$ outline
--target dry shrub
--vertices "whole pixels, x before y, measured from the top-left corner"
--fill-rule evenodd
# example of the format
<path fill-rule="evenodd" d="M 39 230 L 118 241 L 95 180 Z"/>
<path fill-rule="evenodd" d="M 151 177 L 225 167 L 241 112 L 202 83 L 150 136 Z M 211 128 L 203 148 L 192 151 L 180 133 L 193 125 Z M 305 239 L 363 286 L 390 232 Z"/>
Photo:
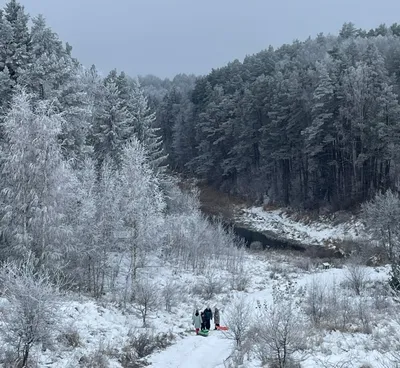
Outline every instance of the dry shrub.
<path fill-rule="evenodd" d="M 65 331 L 58 336 L 57 340 L 63 344 L 64 346 L 69 347 L 75 348 L 81 346 L 82 344 L 81 339 L 79 333 L 77 329 L 73 327 L 68 327 Z"/>

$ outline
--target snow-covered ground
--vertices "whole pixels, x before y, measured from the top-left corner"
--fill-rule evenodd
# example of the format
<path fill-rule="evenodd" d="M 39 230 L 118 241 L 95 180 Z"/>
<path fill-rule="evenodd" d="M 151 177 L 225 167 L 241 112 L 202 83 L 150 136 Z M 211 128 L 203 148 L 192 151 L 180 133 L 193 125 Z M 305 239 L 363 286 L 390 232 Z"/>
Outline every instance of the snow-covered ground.
<path fill-rule="evenodd" d="M 229 274 L 216 269 L 210 275 L 220 282 L 218 293 L 209 299 L 195 292 L 196 285 L 203 280 L 202 276 L 192 274 L 154 260 L 149 268 L 145 270 L 160 287 L 169 280 L 173 280 L 178 290 L 178 300 L 171 312 L 166 312 L 162 306 L 149 314 L 149 329 L 155 333 L 161 332 L 174 334 L 175 342 L 164 350 L 154 353 L 146 359 L 154 368 L 210 368 L 225 367 L 224 362 L 232 355 L 233 342 L 225 337 L 223 332 L 211 330 L 208 337 L 195 336 L 191 320 L 194 308 L 203 309 L 208 306 L 218 306 L 221 311 L 221 324 L 225 324 L 226 312 L 235 297 L 242 295 L 255 309 L 257 301 L 271 303 L 274 286 L 281 285 L 289 280 L 294 283 L 298 300 L 303 303 L 304 291 L 314 282 L 329 288 L 333 284 L 339 285 L 346 280 L 346 267 L 323 270 L 315 264 L 308 268 L 299 267 L 305 260 L 299 257 L 270 251 L 272 252 L 247 253 L 243 274 L 251 280 L 245 291 L 234 291 L 230 289 Z M 82 367 L 83 358 L 98 352 L 106 356 L 111 368 L 121 367 L 121 351 L 125 351 L 131 334 L 145 331 L 141 323 L 140 316 L 131 308 L 122 309 L 110 298 L 97 301 L 84 296 L 68 295 L 60 302 L 59 311 L 62 318 L 56 329 L 56 339 L 47 350 L 35 349 L 31 355 L 40 367 L 52 367 L 63 368 Z M 301 364 L 303 368 L 322 367 L 362 367 L 383 368 L 381 362 L 385 348 L 390 349 L 392 343 L 400 345 L 400 336 L 397 332 L 399 325 L 393 322 L 392 312 L 398 307 L 376 309 L 376 316 L 371 316 L 371 333 L 362 333 L 356 328 L 345 331 L 321 328 L 310 331 L 307 354 Z M 264 212 L 260 209 L 252 209 L 245 212 L 249 222 L 260 229 L 280 230 L 282 234 L 298 239 L 311 241 L 316 244 L 333 239 L 342 239 L 350 235 L 355 236 L 355 230 L 345 225 L 334 225 L 313 223 L 308 225 L 297 223 L 279 211 Z M 370 289 L 364 297 L 374 302 L 374 293 L 381 293 L 377 285 L 387 284 L 389 267 L 367 268 Z M 66 330 L 79 336 L 79 346 L 68 346 L 61 339 Z M 253 355 L 243 366 L 249 368 L 260 367 L 260 363 Z M 384 294 L 381 303 L 390 303 Z"/>
<path fill-rule="evenodd" d="M 374 340 L 371 335 L 359 333 L 346 333 L 338 331 L 321 331 L 321 333 L 309 338 L 318 340 L 318 345 L 313 346 L 308 353 L 308 358 L 302 362 L 302 367 L 306 368 L 331 367 L 360 367 L 367 362 L 373 367 L 382 367 L 378 363 L 383 356 L 374 351 Z M 212 330 L 207 338 L 202 337 L 190 336 L 179 341 L 173 346 L 153 356 L 150 360 L 153 366 L 160 368 L 166 367 L 177 368 L 203 368 L 224 367 L 224 363 L 231 354 L 233 343 L 224 338 L 223 332 Z M 256 308 L 256 301 L 271 303 L 274 284 L 278 285 L 289 279 L 294 281 L 298 290 L 307 287 L 315 280 L 322 284 L 327 285 L 344 281 L 345 274 L 343 269 L 320 270 L 309 273 L 299 274 L 297 270 L 288 264 L 283 267 L 284 276 L 280 276 L 276 279 L 268 279 L 271 265 L 266 261 L 262 261 L 250 255 L 248 259 L 250 271 L 254 280 L 253 285 L 244 295 L 249 302 Z M 370 269 L 370 280 L 387 281 L 387 268 Z M 247 362 L 244 366 L 248 368 L 260 367 L 257 360 Z M 222 312 L 222 325 L 224 318 Z M 233 294 L 241 294 L 237 292 Z"/>
<path fill-rule="evenodd" d="M 353 238 L 357 239 L 365 236 L 362 224 L 357 221 L 346 222 L 335 225 L 332 224 L 332 221 L 309 221 L 308 223 L 296 221 L 292 218 L 283 210 L 270 210 L 266 211 L 261 207 L 252 207 L 242 209 L 236 213 L 236 221 L 247 225 L 253 229 L 259 231 L 271 231 L 286 238 L 295 240 L 310 244 L 317 244 L 322 245 L 349 238 Z"/>

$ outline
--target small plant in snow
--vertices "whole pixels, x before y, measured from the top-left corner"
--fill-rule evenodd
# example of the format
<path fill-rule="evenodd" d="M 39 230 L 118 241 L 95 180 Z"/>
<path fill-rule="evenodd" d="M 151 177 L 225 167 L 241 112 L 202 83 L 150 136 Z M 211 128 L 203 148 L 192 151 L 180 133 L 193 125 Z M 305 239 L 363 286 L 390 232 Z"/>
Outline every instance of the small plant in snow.
<path fill-rule="evenodd" d="M 355 259 L 348 264 L 347 269 L 345 275 L 350 287 L 356 294 L 356 295 L 360 295 L 365 288 L 366 284 L 369 280 L 369 274 L 367 269 L 361 264 L 360 260 Z"/>
<path fill-rule="evenodd" d="M 79 362 L 79 366 L 85 368 L 109 368 L 110 364 L 109 365 L 109 360 L 104 350 L 101 345 L 97 349 L 88 355 L 85 355 L 80 358 Z"/>
<path fill-rule="evenodd" d="M 70 347 L 74 348 L 78 347 L 82 345 L 81 339 L 78 330 L 75 328 L 70 326 L 68 327 L 67 327 L 65 331 L 60 334 L 57 339 L 59 342 L 63 343 L 66 347 Z"/>
<path fill-rule="evenodd" d="M 372 333 L 371 320 L 371 311 L 368 305 L 368 304 L 367 300 L 363 298 L 359 298 L 357 301 L 357 305 L 356 306 L 357 310 L 357 314 L 359 321 L 360 328 L 362 333 L 370 334 Z"/>
<path fill-rule="evenodd" d="M 124 368 L 139 367 L 146 365 L 143 359 L 158 350 L 162 350 L 171 345 L 175 338 L 175 336 L 170 333 L 163 333 L 155 334 L 147 330 L 143 332 L 130 331 L 130 336 L 125 346 L 123 347 L 121 356 L 118 358 Z"/>

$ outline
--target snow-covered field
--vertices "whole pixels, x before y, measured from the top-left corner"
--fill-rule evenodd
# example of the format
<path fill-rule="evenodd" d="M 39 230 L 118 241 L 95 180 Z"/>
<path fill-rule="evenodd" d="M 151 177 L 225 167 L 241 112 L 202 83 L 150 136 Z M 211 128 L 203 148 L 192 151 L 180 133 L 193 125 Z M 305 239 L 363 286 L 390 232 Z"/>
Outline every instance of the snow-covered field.
<path fill-rule="evenodd" d="M 329 367 L 333 366 L 350 367 L 360 367 L 367 362 L 373 367 L 378 367 L 379 360 L 383 357 L 374 350 L 374 338 L 369 334 L 356 333 L 352 332 L 348 333 L 337 331 L 320 331 L 313 336 L 310 336 L 310 340 L 318 341 L 307 353 L 307 358 L 302 363 L 302 367 Z M 212 330 L 207 338 L 190 336 L 179 341 L 173 346 L 153 356 L 150 360 L 155 367 L 194 368 L 201 368 L 224 367 L 224 362 L 231 355 L 233 343 L 224 338 L 223 332 Z M 301 274 L 299 270 L 290 266 L 290 262 L 281 267 L 282 273 L 275 279 L 269 279 L 272 264 L 255 256 L 248 256 L 248 269 L 252 276 L 253 281 L 252 285 L 245 294 L 248 301 L 256 308 L 256 301 L 272 303 L 273 285 L 278 285 L 288 279 L 295 281 L 297 290 L 307 287 L 316 279 L 324 286 L 334 282 L 338 284 L 344 280 L 345 274 L 343 269 L 320 270 Z M 387 268 L 378 268 L 370 271 L 370 279 L 377 281 L 387 281 Z M 260 363 L 256 360 L 246 361 L 244 367 L 259 367 Z M 222 313 L 222 325 L 224 318 Z M 189 317 L 186 321 L 189 325 Z M 233 294 L 241 294 L 237 292 Z"/>
<path fill-rule="evenodd" d="M 345 283 L 348 276 L 347 266 L 323 270 L 309 259 L 310 266 L 301 267 L 307 260 L 289 254 L 272 252 L 247 253 L 243 273 L 250 281 L 245 291 L 231 291 L 228 273 L 215 269 L 207 275 L 217 281 L 217 293 L 209 299 L 196 292 L 196 285 L 204 281 L 202 276 L 192 274 L 154 260 L 149 268 L 141 271 L 149 274 L 160 287 L 168 280 L 173 280 L 178 291 L 176 305 L 167 313 L 161 303 L 158 309 L 150 312 L 148 331 L 155 333 L 169 333 L 176 337 L 173 344 L 163 350 L 156 351 L 146 359 L 152 366 L 158 368 L 208 368 L 225 367 L 235 345 L 222 332 L 212 330 L 208 337 L 195 336 L 191 322 L 193 309 L 218 306 L 221 311 L 221 325 L 226 324 L 226 315 L 235 298 L 243 296 L 256 313 L 257 301 L 271 303 L 274 287 L 292 280 L 295 290 L 295 297 L 301 308 L 305 307 L 305 295 L 313 282 L 328 289 L 337 284 L 356 304 L 358 300 L 369 301 L 369 332 L 361 331 L 359 326 L 350 324 L 344 329 L 322 327 L 310 329 L 306 342 L 307 346 L 302 357 L 301 367 L 308 368 L 317 367 L 390 367 L 395 365 L 382 365 L 386 352 L 400 345 L 399 323 L 393 317 L 399 310 L 386 291 L 389 267 L 363 268 L 367 274 L 366 286 L 359 297 Z M 45 349 L 36 348 L 32 355 L 39 367 L 71 368 L 76 367 L 123 367 L 121 360 L 124 352 L 129 353 L 129 340 L 132 335 L 147 331 L 142 326 L 140 316 L 130 307 L 123 309 L 111 298 L 106 296 L 104 300 L 96 301 L 85 296 L 74 295 L 63 297 L 58 309 L 62 317 L 55 329 L 55 340 Z M 298 224 L 277 210 L 267 214 L 258 209 L 247 210 L 248 218 L 254 220 L 253 224 L 261 229 L 265 226 L 272 230 L 279 228 L 282 234 L 319 243 L 331 239 L 340 239 L 354 234 L 355 230 L 342 225 L 335 226 L 327 224 Z M 251 368 L 260 367 L 260 361 L 250 353 L 245 359 L 243 367 Z M 97 360 L 91 366 L 85 363 L 87 359 L 96 355 L 105 356 L 105 361 Z M 65 337 L 75 335 L 76 344 L 66 343 Z"/>

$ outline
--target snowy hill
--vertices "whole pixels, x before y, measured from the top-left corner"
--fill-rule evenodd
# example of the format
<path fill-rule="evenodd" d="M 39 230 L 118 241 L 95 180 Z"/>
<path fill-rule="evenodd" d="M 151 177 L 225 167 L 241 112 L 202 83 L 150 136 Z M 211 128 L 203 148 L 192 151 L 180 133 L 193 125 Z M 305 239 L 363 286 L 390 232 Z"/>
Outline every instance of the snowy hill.
<path fill-rule="evenodd" d="M 292 354 L 292 358 L 301 362 L 301 367 L 383 367 L 393 361 L 393 356 L 390 352 L 400 339 L 398 319 L 394 317 L 397 309 L 387 287 L 388 267 L 370 268 L 349 263 L 337 268 L 322 270 L 319 264 L 300 255 L 287 252 L 246 253 L 240 282 L 227 272 L 214 268 L 202 276 L 175 268 L 155 257 L 142 272 L 151 274 L 153 281 L 161 287 L 172 280 L 177 293 L 175 302 L 170 312 L 166 311 L 163 305 L 159 304 L 149 312 L 148 325 L 145 329 L 134 305 L 123 308 L 110 296 L 98 301 L 75 294 L 63 297 L 58 306 L 62 319 L 56 326 L 59 330 L 57 338 L 45 349 L 35 349 L 32 355 L 38 367 L 128 367 L 149 364 L 157 368 L 171 368 L 260 367 L 260 352 L 249 349 L 244 342 L 242 350 L 244 358 L 243 364 L 239 365 L 233 337 L 225 332 L 211 330 L 208 337 L 195 336 L 191 322 L 192 311 L 196 308 L 203 309 L 207 306 L 218 306 L 221 311 L 221 323 L 235 330 L 232 312 L 240 299 L 246 305 L 249 333 L 260 314 L 265 317 L 272 306 L 292 300 L 294 305 L 285 304 L 283 316 L 292 314 L 295 329 L 300 320 L 304 327 L 301 333 L 304 344 Z M 266 227 L 293 238 L 305 240 L 317 244 L 355 234 L 355 229 L 342 224 L 336 226 L 325 223 L 302 224 L 295 221 L 278 210 L 268 213 L 256 208 L 242 212 L 249 222 L 260 230 Z M 136 352 L 140 343 L 144 352 L 148 346 L 149 351 L 139 358 Z M 354 283 L 358 276 L 361 281 L 360 291 L 355 289 Z M 278 289 L 284 290 L 285 300 L 279 299 Z M 247 336 L 252 346 L 256 347 L 258 343 Z M 384 341 L 389 333 L 392 341 Z"/>

